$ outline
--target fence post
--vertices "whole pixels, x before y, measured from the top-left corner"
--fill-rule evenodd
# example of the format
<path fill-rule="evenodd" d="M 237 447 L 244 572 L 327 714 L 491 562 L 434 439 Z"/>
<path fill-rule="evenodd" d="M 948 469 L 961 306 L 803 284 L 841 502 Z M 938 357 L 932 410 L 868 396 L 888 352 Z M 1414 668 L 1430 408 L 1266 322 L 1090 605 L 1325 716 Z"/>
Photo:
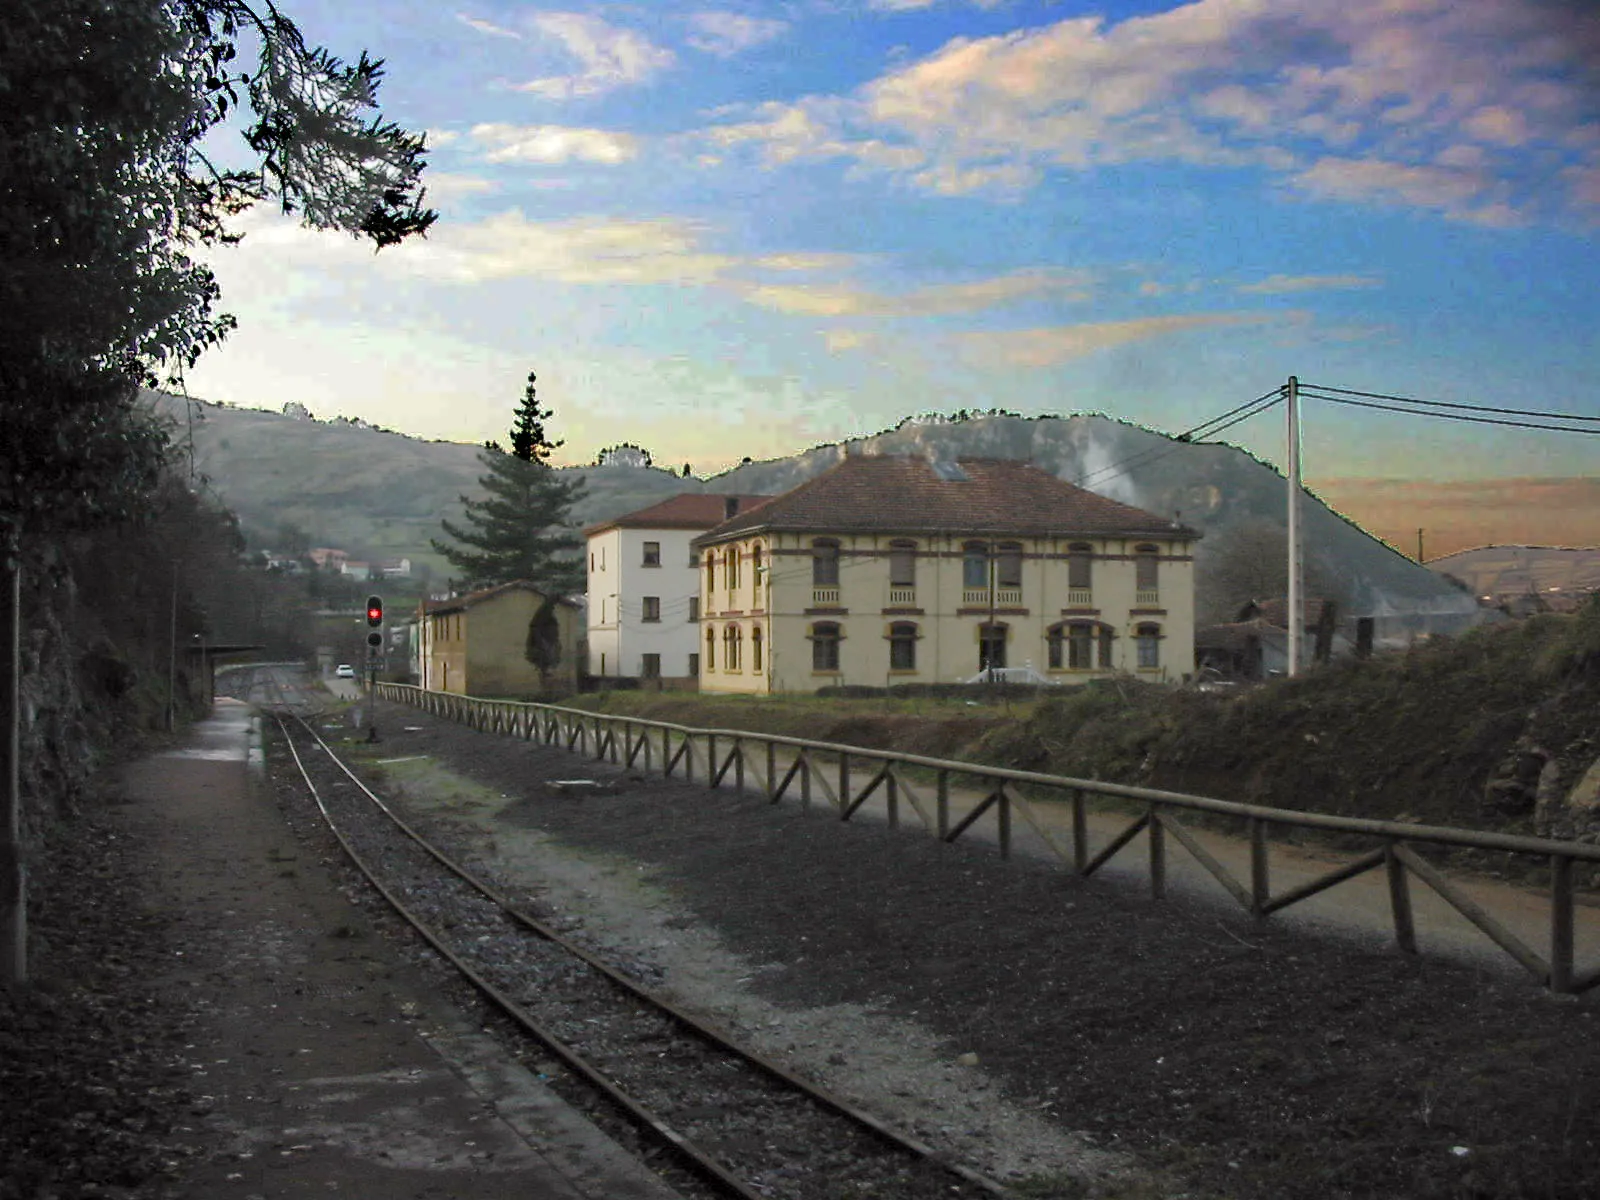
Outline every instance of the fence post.
<path fill-rule="evenodd" d="M 1088 837 L 1085 794 L 1082 788 L 1076 788 L 1071 793 L 1073 847 L 1075 872 L 1080 875 L 1084 874 L 1088 861 Z"/>
<path fill-rule="evenodd" d="M 769 740 L 766 744 L 767 794 L 769 802 L 777 800 L 776 762 L 776 744 Z"/>
<path fill-rule="evenodd" d="M 808 749 L 802 748 L 798 751 L 801 762 L 801 799 L 802 809 L 808 811 L 811 806 L 811 764 L 810 753 Z"/>
<path fill-rule="evenodd" d="M 1165 899 L 1166 888 L 1165 830 L 1162 824 L 1159 807 L 1153 803 L 1149 808 L 1148 839 L 1151 893 L 1154 900 L 1161 900 Z"/>
<path fill-rule="evenodd" d="M 949 813 L 950 797 L 949 772 L 941 767 L 937 770 L 936 783 L 936 832 L 941 841 L 949 834 Z"/>
<path fill-rule="evenodd" d="M 998 810 L 997 814 L 1000 857 L 1007 860 L 1011 855 L 1012 828 L 1011 823 L 1011 800 L 1004 780 L 997 780 L 996 795 L 998 799 Z"/>
<path fill-rule="evenodd" d="M 717 738 L 715 733 L 707 734 L 708 760 L 706 775 L 708 787 L 715 788 L 719 786 L 719 778 L 717 758 Z"/>
<path fill-rule="evenodd" d="M 1250 846 L 1252 913 L 1258 917 L 1263 917 L 1270 898 L 1270 880 L 1266 833 L 1267 823 L 1259 818 L 1252 817 L 1247 820 Z"/>
<path fill-rule="evenodd" d="M 1415 930 L 1408 882 L 1405 865 L 1395 853 L 1395 844 L 1392 840 L 1385 843 L 1385 863 L 1397 946 L 1405 953 L 1416 953 Z"/>
<path fill-rule="evenodd" d="M 1572 869 L 1572 859 L 1565 855 L 1552 855 L 1550 860 L 1551 876 L 1551 929 L 1549 990 L 1555 993 L 1563 994 L 1572 991 L 1574 925 Z"/>
<path fill-rule="evenodd" d="M 898 781 L 891 764 L 885 779 L 888 825 L 889 829 L 897 829 L 899 824 Z"/>
<path fill-rule="evenodd" d="M 838 778 L 838 801 L 841 815 L 841 819 L 848 819 L 850 796 L 850 771 L 849 756 L 847 752 L 841 751 L 839 755 Z"/>
<path fill-rule="evenodd" d="M 743 747 L 743 741 L 741 737 L 735 736 L 733 747 L 735 774 L 735 791 L 742 796 L 745 791 L 745 757 Z"/>

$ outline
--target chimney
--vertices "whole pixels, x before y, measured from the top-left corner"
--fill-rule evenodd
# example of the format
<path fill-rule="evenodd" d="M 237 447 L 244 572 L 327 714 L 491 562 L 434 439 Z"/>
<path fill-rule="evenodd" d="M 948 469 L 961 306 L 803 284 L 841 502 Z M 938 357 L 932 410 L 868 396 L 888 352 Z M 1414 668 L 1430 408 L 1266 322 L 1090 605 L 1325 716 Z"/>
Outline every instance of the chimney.
<path fill-rule="evenodd" d="M 724 521 L 728 520 L 735 516 L 738 510 L 739 504 L 739 498 L 736 496 L 726 496 L 724 499 Z"/>

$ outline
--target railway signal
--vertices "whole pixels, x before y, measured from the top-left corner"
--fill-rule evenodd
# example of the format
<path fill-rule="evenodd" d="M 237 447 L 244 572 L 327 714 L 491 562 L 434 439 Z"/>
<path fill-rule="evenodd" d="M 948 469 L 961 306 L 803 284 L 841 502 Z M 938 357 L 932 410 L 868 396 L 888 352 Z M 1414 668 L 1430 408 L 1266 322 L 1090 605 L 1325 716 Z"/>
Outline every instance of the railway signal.
<path fill-rule="evenodd" d="M 367 622 L 370 627 L 381 628 L 384 622 L 383 605 L 382 597 L 375 595 L 368 596 L 366 612 Z"/>

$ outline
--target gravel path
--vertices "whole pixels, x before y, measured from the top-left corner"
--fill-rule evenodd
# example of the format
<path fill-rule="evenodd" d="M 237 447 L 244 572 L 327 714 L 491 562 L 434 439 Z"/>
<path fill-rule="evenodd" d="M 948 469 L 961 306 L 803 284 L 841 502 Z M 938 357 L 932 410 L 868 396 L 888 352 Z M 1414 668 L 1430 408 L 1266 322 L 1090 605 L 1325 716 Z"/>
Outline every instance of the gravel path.
<path fill-rule="evenodd" d="M 629 772 L 558 751 L 464 729 L 397 706 L 379 713 L 385 740 L 372 752 L 393 791 L 455 830 L 515 883 L 541 894 L 547 910 L 769 1053 L 1031 1195 L 1428 1196 L 1588 1196 L 1600 1191 L 1600 1133 L 1594 1117 L 1600 1062 L 1591 1003 L 1556 1001 L 1529 985 L 1465 968 L 1309 939 L 1220 910 L 1170 905 L 1028 861 L 1001 862 L 981 847 L 943 846 L 917 832 L 838 822 L 827 814 Z M 555 794 L 545 782 L 589 775 L 617 786 L 581 800 Z"/>

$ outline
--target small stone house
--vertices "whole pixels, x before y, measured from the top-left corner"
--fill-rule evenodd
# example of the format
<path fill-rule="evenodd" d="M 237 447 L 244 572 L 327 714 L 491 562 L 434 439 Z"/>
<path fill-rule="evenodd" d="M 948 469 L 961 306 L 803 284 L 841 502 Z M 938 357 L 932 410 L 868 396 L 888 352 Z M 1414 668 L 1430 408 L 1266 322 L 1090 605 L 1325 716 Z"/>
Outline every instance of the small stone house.
<path fill-rule="evenodd" d="M 422 685 L 425 689 L 492 697 L 530 696 L 577 690 L 580 672 L 581 606 L 566 598 L 548 596 L 526 581 L 513 582 L 426 605 L 419 626 L 418 658 Z M 531 627 L 538 625 L 533 638 L 542 648 L 545 664 L 542 670 L 527 658 Z"/>

